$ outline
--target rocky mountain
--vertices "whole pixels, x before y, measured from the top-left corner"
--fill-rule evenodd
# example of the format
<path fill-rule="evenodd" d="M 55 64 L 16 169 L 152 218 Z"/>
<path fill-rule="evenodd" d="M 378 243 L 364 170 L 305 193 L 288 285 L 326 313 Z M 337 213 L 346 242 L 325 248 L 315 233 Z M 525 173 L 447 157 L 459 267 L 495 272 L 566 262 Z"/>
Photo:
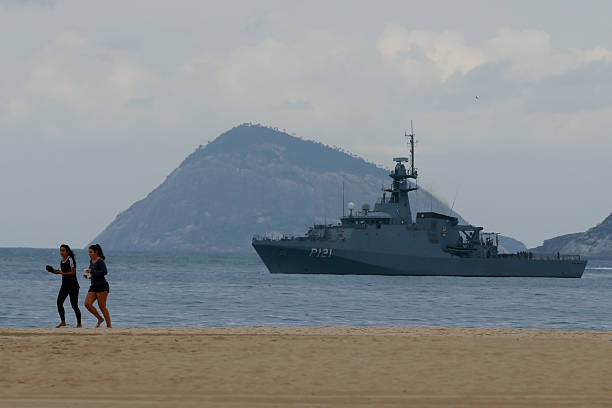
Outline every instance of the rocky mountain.
<path fill-rule="evenodd" d="M 513 238 L 504 236 L 500 236 L 499 239 L 499 249 L 498 247 L 500 253 L 515 253 L 519 251 L 526 251 L 527 249 L 524 243 Z"/>
<path fill-rule="evenodd" d="M 345 190 L 345 203 L 352 201 L 358 206 L 364 203 L 372 203 L 380 197 L 382 184 L 389 185 L 388 171 L 340 149 L 298 138 L 277 130 L 257 125 L 244 124 L 230 130 L 205 146 L 200 146 L 151 193 L 120 214 L 94 241 L 110 249 L 225 251 L 237 251 L 250 249 L 251 235 L 267 233 L 303 234 L 311 223 L 336 222 L 342 213 L 342 184 Z M 428 210 L 449 214 L 450 208 L 421 188 L 411 196 L 413 212 Z"/>
<path fill-rule="evenodd" d="M 544 241 L 542 246 L 533 249 L 532 251 L 542 253 L 578 254 L 591 259 L 612 259 L 612 212 L 609 216 L 596 226 L 584 232 L 574 233 L 560 236 L 550 239 Z"/>

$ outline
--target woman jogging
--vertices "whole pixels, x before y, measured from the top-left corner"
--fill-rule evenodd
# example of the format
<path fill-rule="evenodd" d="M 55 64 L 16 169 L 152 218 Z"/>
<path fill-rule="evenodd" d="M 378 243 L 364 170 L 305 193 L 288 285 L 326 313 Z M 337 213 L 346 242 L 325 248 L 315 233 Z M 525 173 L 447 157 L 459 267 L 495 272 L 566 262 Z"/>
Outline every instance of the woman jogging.
<path fill-rule="evenodd" d="M 74 253 L 68 245 L 62 244 L 60 247 L 60 251 L 61 261 L 59 270 L 54 270 L 53 273 L 62 275 L 62 282 L 57 299 L 57 307 L 61 322 L 55 327 L 58 328 L 66 326 L 65 315 L 63 304 L 68 296 L 70 297 L 70 302 L 76 316 L 78 328 L 82 327 L 81 322 L 81 313 L 78 305 L 79 285 L 76 274 L 76 262 Z"/>
<path fill-rule="evenodd" d="M 107 299 L 109 292 L 109 285 L 105 278 L 107 274 L 107 270 L 105 262 L 105 257 L 101 247 L 98 243 L 89 247 L 89 255 L 91 259 L 90 263 L 90 267 L 87 271 L 91 277 L 91 285 L 85 300 L 85 307 L 98 319 L 96 327 L 100 326 L 102 322 L 106 321 L 106 327 L 111 328 L 111 321 L 109 312 L 106 306 Z M 101 312 L 104 317 L 101 316 L 93 305 L 96 299 Z"/>

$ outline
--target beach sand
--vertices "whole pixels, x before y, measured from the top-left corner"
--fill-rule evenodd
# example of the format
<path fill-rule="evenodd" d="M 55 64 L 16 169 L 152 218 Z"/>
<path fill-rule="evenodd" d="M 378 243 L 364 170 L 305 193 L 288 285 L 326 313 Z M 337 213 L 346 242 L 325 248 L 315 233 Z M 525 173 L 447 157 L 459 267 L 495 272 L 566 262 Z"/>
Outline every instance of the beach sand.
<path fill-rule="evenodd" d="M 405 327 L 331 327 L 297 328 L 251 327 L 247 328 L 53 329 L 0 329 L 0 407 L 287 407 L 522 406 L 612 406 L 612 332 L 484 329 Z"/>

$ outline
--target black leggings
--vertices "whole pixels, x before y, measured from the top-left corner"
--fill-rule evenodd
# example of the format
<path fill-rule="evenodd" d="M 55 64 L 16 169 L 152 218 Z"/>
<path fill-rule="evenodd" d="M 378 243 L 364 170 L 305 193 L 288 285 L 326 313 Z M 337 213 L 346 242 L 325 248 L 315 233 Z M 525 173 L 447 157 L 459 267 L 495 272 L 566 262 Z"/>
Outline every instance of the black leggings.
<path fill-rule="evenodd" d="M 65 311 L 63 305 L 66 297 L 70 296 L 70 302 L 76 316 L 77 320 L 77 324 L 81 324 L 81 313 L 78 304 L 79 287 L 75 285 L 62 285 L 58 294 L 57 301 L 57 306 L 61 321 L 65 321 Z"/>

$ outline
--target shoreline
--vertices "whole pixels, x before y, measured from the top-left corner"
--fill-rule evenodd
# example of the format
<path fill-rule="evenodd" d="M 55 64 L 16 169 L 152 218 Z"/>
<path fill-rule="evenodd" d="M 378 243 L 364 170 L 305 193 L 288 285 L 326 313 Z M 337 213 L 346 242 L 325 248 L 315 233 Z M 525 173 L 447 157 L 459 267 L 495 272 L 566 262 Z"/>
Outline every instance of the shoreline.
<path fill-rule="evenodd" d="M 426 406 L 512 406 L 521 405 L 556 406 L 564 404 L 575 406 L 610 406 L 612 398 L 612 331 L 461 328 L 457 327 L 353 326 L 283 327 L 254 326 L 242 327 L 27 329 L 0 328 L 0 407 L 56 407 L 75 406 L 159 407 L 166 406 L 189 407 L 349 407 L 374 406 L 397 407 L 409 405 Z"/>
<path fill-rule="evenodd" d="M 227 335 L 318 335 L 341 336 L 465 336 L 493 336 L 568 338 L 590 338 L 609 337 L 612 341 L 612 330 L 547 329 L 483 328 L 448 326 L 196 326 L 174 327 L 170 326 L 150 327 L 115 327 L 108 329 L 102 324 L 100 328 L 90 327 L 77 328 L 68 326 L 59 328 L 52 327 L 46 328 L 12 328 L 0 326 L 0 336 L 23 335 L 53 335 L 76 334 L 99 335 L 212 335 L 220 334 Z"/>

